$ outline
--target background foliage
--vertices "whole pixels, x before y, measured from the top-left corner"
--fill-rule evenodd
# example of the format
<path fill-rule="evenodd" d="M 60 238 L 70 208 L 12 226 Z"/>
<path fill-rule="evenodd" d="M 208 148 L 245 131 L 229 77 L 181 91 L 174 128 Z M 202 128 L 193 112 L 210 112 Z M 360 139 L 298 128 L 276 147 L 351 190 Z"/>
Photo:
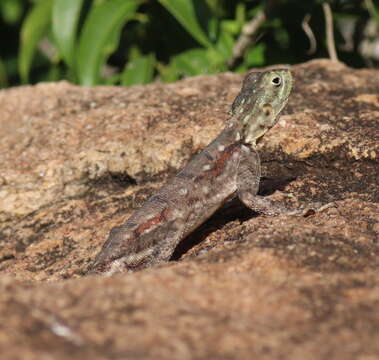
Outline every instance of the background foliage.
<path fill-rule="evenodd" d="M 174 81 L 184 76 L 215 73 L 229 70 L 236 71 L 245 71 L 250 68 L 280 63 L 298 63 L 317 57 L 329 57 L 326 29 L 325 6 L 331 8 L 334 39 L 338 59 L 354 67 L 377 66 L 379 58 L 379 6 L 372 0 L 271 0 L 49 0 L 0 0 L 0 25 L 1 33 L 0 54 L 0 87 L 14 86 L 23 83 L 31 83 L 64 79 L 83 85 L 110 84 L 144 84 L 158 79 L 162 81 Z M 241 48 L 241 41 L 248 45 Z"/>

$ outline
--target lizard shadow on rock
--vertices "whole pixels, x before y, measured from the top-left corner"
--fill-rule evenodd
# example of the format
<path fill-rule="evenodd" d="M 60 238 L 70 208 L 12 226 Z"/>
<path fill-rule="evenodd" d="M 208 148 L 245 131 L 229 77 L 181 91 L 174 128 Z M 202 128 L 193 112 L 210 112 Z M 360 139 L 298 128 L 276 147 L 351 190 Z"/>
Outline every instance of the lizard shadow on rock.
<path fill-rule="evenodd" d="M 228 223 L 237 220 L 241 222 L 247 221 L 257 215 L 257 213 L 247 207 L 236 197 L 228 202 L 213 214 L 209 219 L 190 234 L 178 244 L 170 260 L 171 261 L 177 261 L 186 253 L 191 249 L 206 239 L 207 236 L 213 232 L 222 228 Z M 273 179 L 269 178 L 262 178 L 258 194 L 264 196 L 270 195 L 277 190 L 282 190 L 286 185 L 295 180 L 295 177 L 289 178 L 278 178 Z"/>

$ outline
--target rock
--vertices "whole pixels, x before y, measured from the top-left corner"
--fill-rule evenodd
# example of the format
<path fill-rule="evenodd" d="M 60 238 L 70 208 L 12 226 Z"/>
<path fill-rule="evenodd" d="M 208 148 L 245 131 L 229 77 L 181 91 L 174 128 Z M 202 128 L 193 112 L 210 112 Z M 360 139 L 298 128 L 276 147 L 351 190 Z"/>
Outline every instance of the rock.
<path fill-rule="evenodd" d="M 0 91 L 0 169 L 0 319 L 2 326 L 0 349 L 3 358 L 42 359 L 305 359 L 379 359 L 379 281 L 378 274 L 379 236 L 379 70 L 355 70 L 327 60 L 316 60 L 293 67 L 296 83 L 288 105 L 279 123 L 265 136 L 260 145 L 265 177 L 261 193 L 296 207 L 316 202 L 335 202 L 337 206 L 305 218 L 290 216 L 269 217 L 257 216 L 235 201 L 220 210 L 179 246 L 172 262 L 144 271 L 105 278 L 84 275 L 112 227 L 121 223 L 151 194 L 217 135 L 227 117 L 227 110 L 239 89 L 242 76 L 233 74 L 195 77 L 172 84 L 157 84 L 127 88 L 111 87 L 82 88 L 64 82 L 22 87 Z"/>

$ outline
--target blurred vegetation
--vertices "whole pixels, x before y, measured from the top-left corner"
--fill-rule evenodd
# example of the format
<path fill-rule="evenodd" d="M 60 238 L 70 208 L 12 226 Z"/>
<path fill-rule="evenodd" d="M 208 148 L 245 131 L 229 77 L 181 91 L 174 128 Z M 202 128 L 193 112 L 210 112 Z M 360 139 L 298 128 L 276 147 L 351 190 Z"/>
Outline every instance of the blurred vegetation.
<path fill-rule="evenodd" d="M 1 31 L 0 56 L 0 88 L 41 81 L 53 81 L 64 79 L 83 85 L 110 84 L 130 85 L 147 83 L 156 80 L 168 82 L 187 76 L 216 73 L 228 70 L 242 72 L 250 68 L 280 63 L 293 64 L 320 57 L 332 57 L 331 50 L 335 46 L 337 59 L 355 67 L 373 67 L 379 64 L 379 5 L 372 0 L 265 0 L 52 0 L 0 0 L 0 27 Z M 330 27 L 327 26 L 327 9 L 331 10 Z"/>

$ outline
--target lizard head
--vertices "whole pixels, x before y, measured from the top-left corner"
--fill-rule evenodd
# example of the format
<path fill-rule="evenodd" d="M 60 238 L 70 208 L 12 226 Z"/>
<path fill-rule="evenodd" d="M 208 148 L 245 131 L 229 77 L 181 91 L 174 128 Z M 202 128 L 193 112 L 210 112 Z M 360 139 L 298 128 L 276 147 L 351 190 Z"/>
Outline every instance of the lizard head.
<path fill-rule="evenodd" d="M 237 117 L 241 134 L 241 141 L 254 145 L 256 141 L 266 133 L 269 129 L 275 125 L 279 117 L 279 114 L 286 104 L 292 88 L 293 80 L 290 70 L 286 69 L 276 69 L 262 72 L 253 72 L 247 75 L 243 83 L 241 91 L 233 102 L 231 110 L 233 117 Z"/>
<path fill-rule="evenodd" d="M 134 232 L 130 229 L 134 229 L 136 225 L 127 222 L 126 224 L 112 228 L 112 229 L 108 238 L 104 244 L 101 251 L 97 255 L 94 262 L 88 271 L 88 274 L 99 274 L 109 276 L 115 273 L 128 271 L 131 272 L 148 267 L 154 262 L 157 251 L 157 246 L 151 246 L 145 249 L 140 249 L 139 246 L 143 245 L 143 241 L 138 241 L 141 239 L 135 237 Z"/>

